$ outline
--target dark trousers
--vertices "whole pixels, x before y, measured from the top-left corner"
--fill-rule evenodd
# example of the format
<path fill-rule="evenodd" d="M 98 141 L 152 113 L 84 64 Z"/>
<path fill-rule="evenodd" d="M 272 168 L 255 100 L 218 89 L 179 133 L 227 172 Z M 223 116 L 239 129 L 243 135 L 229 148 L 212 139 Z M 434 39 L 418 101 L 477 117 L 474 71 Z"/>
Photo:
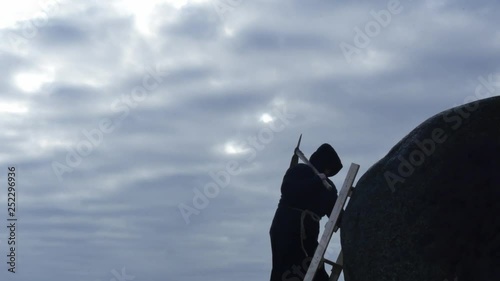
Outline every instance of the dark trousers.
<path fill-rule="evenodd" d="M 270 281 L 302 281 L 304 278 L 317 246 L 318 245 L 319 223 L 308 219 L 304 220 L 304 226 L 306 230 L 306 235 L 301 234 L 301 213 L 287 208 L 278 208 L 272 223 L 270 231 L 270 235 L 272 254 L 272 269 Z M 328 281 L 329 277 L 322 265 L 318 270 L 313 281 Z"/>

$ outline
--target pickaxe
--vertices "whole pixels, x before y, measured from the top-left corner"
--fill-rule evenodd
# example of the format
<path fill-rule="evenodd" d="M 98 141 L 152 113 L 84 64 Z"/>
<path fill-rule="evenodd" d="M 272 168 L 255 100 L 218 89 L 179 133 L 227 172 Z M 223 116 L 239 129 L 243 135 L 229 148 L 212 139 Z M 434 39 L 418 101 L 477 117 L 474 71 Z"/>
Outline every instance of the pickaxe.
<path fill-rule="evenodd" d="M 306 164 L 310 167 L 311 167 L 315 174 L 318 175 L 320 174 L 317 170 L 310 162 L 307 158 L 299 148 L 301 142 L 302 134 L 301 134 L 296 148 L 294 150 L 294 154 L 291 160 L 290 167 L 290 168 L 298 164 L 298 160 L 299 158 Z M 323 184 L 328 190 L 332 190 L 332 186 L 330 185 L 326 179 L 323 179 Z"/>

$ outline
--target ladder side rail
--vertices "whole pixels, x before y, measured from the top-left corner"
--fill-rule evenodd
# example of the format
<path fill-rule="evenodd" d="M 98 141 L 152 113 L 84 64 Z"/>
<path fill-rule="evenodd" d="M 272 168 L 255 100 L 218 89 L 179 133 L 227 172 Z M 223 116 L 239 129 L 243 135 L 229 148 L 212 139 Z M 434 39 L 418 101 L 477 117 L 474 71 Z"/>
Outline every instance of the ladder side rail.
<path fill-rule="evenodd" d="M 312 281 L 323 259 L 326 248 L 330 241 L 340 214 L 344 206 L 349 194 L 353 184 L 356 176 L 359 169 L 359 165 L 351 162 L 351 165 L 343 185 L 333 209 L 330 216 L 329 215 L 329 220 L 325 227 L 322 237 L 318 245 L 313 258 L 303 281 Z"/>

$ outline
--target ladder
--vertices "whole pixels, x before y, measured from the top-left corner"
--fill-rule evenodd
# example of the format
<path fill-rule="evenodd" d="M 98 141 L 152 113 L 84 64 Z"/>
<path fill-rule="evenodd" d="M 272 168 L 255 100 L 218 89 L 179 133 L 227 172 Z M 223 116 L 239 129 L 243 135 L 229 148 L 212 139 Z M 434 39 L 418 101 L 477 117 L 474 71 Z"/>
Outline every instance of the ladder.
<path fill-rule="evenodd" d="M 321 263 L 325 263 L 332 266 L 332 270 L 329 281 L 337 281 L 343 269 L 343 254 L 341 250 L 335 263 L 324 258 L 324 254 L 334 232 L 338 231 L 337 222 L 339 217 L 343 209 L 348 197 L 350 197 L 354 188 L 353 185 L 355 178 L 359 169 L 359 165 L 352 162 L 343 185 L 333 209 L 330 215 L 321 239 L 317 247 L 313 258 L 308 269 L 303 281 L 312 281 Z"/>

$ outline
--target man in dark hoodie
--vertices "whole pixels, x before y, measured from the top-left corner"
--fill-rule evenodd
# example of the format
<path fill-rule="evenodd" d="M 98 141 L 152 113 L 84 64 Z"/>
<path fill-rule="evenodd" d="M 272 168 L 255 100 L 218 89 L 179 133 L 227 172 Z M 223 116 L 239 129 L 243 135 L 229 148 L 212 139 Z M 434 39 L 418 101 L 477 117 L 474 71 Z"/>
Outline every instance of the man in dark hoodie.
<path fill-rule="evenodd" d="M 338 197 L 337 191 L 334 184 L 327 178 L 337 174 L 343 166 L 339 157 L 331 145 L 324 143 L 312 155 L 310 159 L 311 164 L 317 169 L 320 175 L 316 175 L 309 165 L 301 163 L 289 168 L 284 176 L 281 188 L 281 198 L 270 229 L 272 256 L 272 264 L 271 281 L 299 281 L 303 279 L 318 244 L 319 228 L 319 220 L 325 215 L 329 216 Z M 315 275 L 315 281 L 328 281 L 328 276 L 323 266 Z M 323 184 L 322 179 L 327 180 L 334 189 L 328 191 Z"/>

